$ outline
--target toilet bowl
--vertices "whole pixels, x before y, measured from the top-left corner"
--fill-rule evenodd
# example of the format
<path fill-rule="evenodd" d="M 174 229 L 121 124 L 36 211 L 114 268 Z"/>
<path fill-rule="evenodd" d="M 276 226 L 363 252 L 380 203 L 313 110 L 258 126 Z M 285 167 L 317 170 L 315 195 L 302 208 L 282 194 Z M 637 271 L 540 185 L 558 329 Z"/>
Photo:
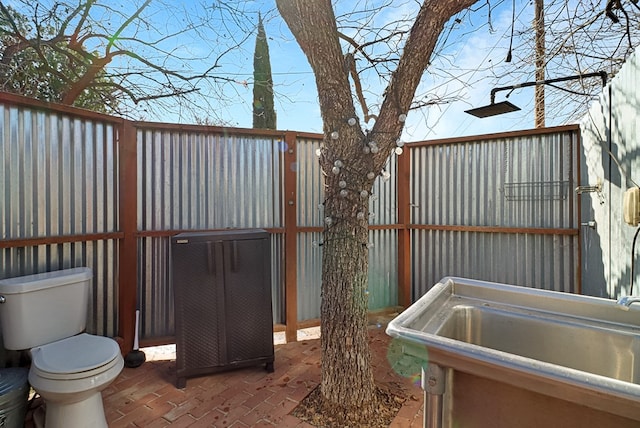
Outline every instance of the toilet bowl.
<path fill-rule="evenodd" d="M 31 349 L 32 363 L 28 378 L 31 385 L 42 397 L 46 402 L 45 428 L 68 427 L 86 427 L 107 428 L 102 402 L 101 393 L 118 375 L 125 365 L 118 344 L 112 339 L 83 333 L 69 338 Z"/>
<path fill-rule="evenodd" d="M 30 350 L 32 361 L 28 376 L 29 382 L 35 391 L 41 395 L 45 403 L 45 428 L 107 428 L 104 412 L 101 393 L 118 375 L 124 367 L 124 361 L 117 343 L 113 339 L 84 333 L 89 290 L 93 274 L 89 268 L 74 268 L 64 270 L 0 280 L 0 318 L 5 348 L 15 350 Z"/>

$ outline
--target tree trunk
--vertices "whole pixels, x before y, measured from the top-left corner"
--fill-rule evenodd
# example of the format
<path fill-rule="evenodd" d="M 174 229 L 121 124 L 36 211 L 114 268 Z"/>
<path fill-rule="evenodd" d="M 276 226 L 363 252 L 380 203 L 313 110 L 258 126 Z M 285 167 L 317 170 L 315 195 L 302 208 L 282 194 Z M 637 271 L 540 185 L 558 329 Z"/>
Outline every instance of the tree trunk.
<path fill-rule="evenodd" d="M 452 15 L 473 4 L 476 0 L 426 0 L 419 12 L 387 90 L 383 103 L 373 128 L 366 135 L 362 130 L 355 114 L 352 94 L 331 0 L 276 0 L 277 7 L 307 57 L 315 75 L 323 122 L 324 136 L 320 160 L 325 179 L 323 262 L 321 315 L 322 371 L 321 390 L 325 413 L 352 426 L 364 425 L 377 407 L 375 386 L 371 366 L 367 326 L 368 230 L 369 198 L 373 183 L 382 170 L 400 135 L 415 92 L 445 23 Z"/>
<path fill-rule="evenodd" d="M 535 77 L 536 81 L 540 81 L 545 80 L 545 39 L 544 16 L 544 0 L 535 0 L 535 17 L 534 21 L 535 31 L 535 60 L 536 70 Z M 541 84 L 535 86 L 535 120 L 534 124 L 536 128 L 541 128 L 545 127 L 545 85 Z"/>
<path fill-rule="evenodd" d="M 368 296 L 366 292 L 368 269 L 368 197 L 362 198 L 355 191 L 347 190 L 351 194 L 345 197 L 337 196 L 328 197 L 325 206 L 325 214 L 330 221 L 324 232 L 321 317 L 322 359 L 322 380 L 321 387 L 322 395 L 337 412 L 348 412 L 356 408 L 363 417 L 373 411 L 375 392 L 368 339 L 367 324 Z M 356 180 L 341 174 L 339 180 L 349 182 L 359 187 Z"/>

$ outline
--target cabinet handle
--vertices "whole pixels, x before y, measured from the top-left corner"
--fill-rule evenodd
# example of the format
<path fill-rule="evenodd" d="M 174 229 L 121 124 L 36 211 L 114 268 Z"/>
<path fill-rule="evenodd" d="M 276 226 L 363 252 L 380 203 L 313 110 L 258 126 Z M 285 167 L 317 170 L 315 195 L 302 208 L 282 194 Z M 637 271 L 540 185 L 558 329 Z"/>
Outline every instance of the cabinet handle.
<path fill-rule="evenodd" d="M 216 274 L 215 265 L 214 243 L 215 242 L 207 242 L 207 258 L 209 274 L 210 273 L 214 275 Z"/>
<path fill-rule="evenodd" d="M 235 241 L 232 241 L 231 264 L 231 270 L 234 272 L 238 271 L 237 270 L 238 251 L 237 246 L 237 241 L 233 240 Z"/>

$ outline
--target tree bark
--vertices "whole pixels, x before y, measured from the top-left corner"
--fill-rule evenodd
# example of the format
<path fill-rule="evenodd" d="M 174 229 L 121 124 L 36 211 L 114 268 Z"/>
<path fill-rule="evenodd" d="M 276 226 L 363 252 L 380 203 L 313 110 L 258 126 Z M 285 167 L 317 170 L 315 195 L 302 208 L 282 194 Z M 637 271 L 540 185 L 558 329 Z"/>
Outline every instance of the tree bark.
<path fill-rule="evenodd" d="M 324 137 L 320 160 L 325 179 L 325 187 L 321 316 L 322 370 L 321 390 L 326 412 L 338 416 L 350 413 L 356 420 L 365 421 L 376 409 L 376 396 L 368 343 L 367 320 L 368 235 L 369 197 L 373 183 L 382 170 L 400 135 L 416 89 L 427 66 L 440 33 L 451 16 L 473 4 L 476 0 L 425 1 L 416 18 L 397 68 L 390 82 L 376 122 L 370 132 L 365 134 L 357 120 L 343 52 L 340 44 L 336 21 L 330 0 L 276 0 L 277 7 L 306 56 L 314 72 L 323 122 Z M 350 119 L 356 119 L 355 124 L 350 124 Z"/>
<path fill-rule="evenodd" d="M 540 81 L 545 80 L 545 40 L 544 17 L 544 0 L 535 0 L 535 17 L 534 21 L 535 31 L 535 42 L 536 48 L 535 53 L 536 77 L 536 81 Z M 535 86 L 535 120 L 534 124 L 535 128 L 543 128 L 545 125 L 545 85 L 541 84 Z"/>

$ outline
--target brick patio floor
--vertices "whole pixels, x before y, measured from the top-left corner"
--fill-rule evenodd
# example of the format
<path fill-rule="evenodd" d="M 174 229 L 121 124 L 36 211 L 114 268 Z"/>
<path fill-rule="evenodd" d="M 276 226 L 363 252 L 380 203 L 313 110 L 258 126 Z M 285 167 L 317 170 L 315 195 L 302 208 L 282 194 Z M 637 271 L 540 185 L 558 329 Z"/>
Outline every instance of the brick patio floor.
<path fill-rule="evenodd" d="M 148 361 L 138 368 L 125 368 L 113 384 L 103 391 L 103 399 L 108 423 L 111 428 L 138 427 L 252 427 L 256 426 L 307 427 L 312 426 L 288 414 L 320 383 L 320 339 L 315 339 L 275 345 L 275 373 L 268 373 L 262 365 L 188 379 L 186 389 L 175 388 L 175 359 Z M 389 363 L 387 355 L 391 339 L 384 332 L 385 325 L 373 324 L 369 328 L 373 367 L 376 380 L 381 383 L 401 388 L 408 397 L 390 427 L 422 427 L 422 390 L 409 379 L 396 374 Z"/>

